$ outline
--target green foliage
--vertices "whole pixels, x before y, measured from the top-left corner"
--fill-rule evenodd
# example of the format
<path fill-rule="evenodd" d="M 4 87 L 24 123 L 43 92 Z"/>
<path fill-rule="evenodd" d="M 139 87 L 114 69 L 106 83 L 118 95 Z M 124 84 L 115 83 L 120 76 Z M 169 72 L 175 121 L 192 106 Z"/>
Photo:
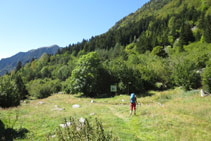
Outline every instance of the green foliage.
<path fill-rule="evenodd" d="M 163 47 L 161 46 L 158 46 L 154 47 L 152 51 L 152 55 L 156 55 L 161 57 L 165 57 L 167 55 Z"/>
<path fill-rule="evenodd" d="M 18 61 L 16 68 L 15 72 L 16 71 L 17 72 L 18 71 L 22 68 L 22 64 L 21 61 Z"/>
<path fill-rule="evenodd" d="M 30 81 L 27 85 L 27 89 L 29 93 L 30 96 L 36 98 L 44 98 L 49 96 L 61 90 L 61 85 L 59 80 L 43 79 L 35 79 L 37 80 Z"/>
<path fill-rule="evenodd" d="M 135 43 L 130 43 L 132 44 L 128 44 L 125 49 L 125 52 L 128 54 L 137 54 L 137 50 L 136 52 L 137 48 L 137 47 Z"/>
<path fill-rule="evenodd" d="M 107 68 L 106 68 L 110 73 L 113 77 L 114 79 L 114 83 L 118 84 L 118 92 L 121 93 L 128 93 L 129 82 L 133 83 L 132 82 L 133 78 L 133 73 L 132 69 L 127 66 L 126 62 L 121 59 L 122 58 L 118 58 L 116 59 L 111 61 L 106 64 Z"/>
<path fill-rule="evenodd" d="M 204 36 L 205 40 L 207 43 L 211 43 L 211 15 L 208 15 L 205 20 L 204 27 Z"/>
<path fill-rule="evenodd" d="M 26 89 L 25 85 L 20 75 L 16 75 L 15 77 L 15 81 L 17 88 L 17 92 L 20 96 L 21 101 L 22 100 L 27 98 L 28 92 Z"/>
<path fill-rule="evenodd" d="M 70 71 L 67 65 L 62 66 L 59 70 L 58 69 L 57 76 L 59 79 L 64 81 L 65 80 L 69 77 L 70 73 Z"/>
<path fill-rule="evenodd" d="M 5 107 L 16 106 L 20 104 L 21 97 L 19 92 L 18 94 L 18 89 L 16 84 L 14 80 L 12 80 L 10 76 L 6 75 L 2 77 L 0 77 L 0 107 Z"/>
<path fill-rule="evenodd" d="M 180 44 L 181 46 L 189 44 L 189 42 L 193 42 L 195 40 L 190 26 L 191 25 L 183 23 L 182 28 L 181 26 L 180 39 Z"/>
<path fill-rule="evenodd" d="M 87 119 L 85 119 L 84 123 L 82 123 L 78 121 L 74 118 L 70 117 L 70 119 L 68 122 L 72 123 L 69 125 L 67 125 L 67 119 L 64 120 L 66 128 L 63 129 L 59 128 L 57 130 L 55 136 L 56 134 L 56 140 L 60 140 L 67 141 L 71 140 L 72 141 L 80 141 L 84 140 L 99 141 L 115 141 L 118 139 L 114 137 L 113 138 L 111 131 L 110 133 L 106 133 L 102 124 L 98 119 L 95 120 L 95 124 L 91 124 L 89 120 Z M 48 136 L 48 141 L 50 138 L 50 136 Z"/>
<path fill-rule="evenodd" d="M 195 62 L 192 62 L 188 60 L 178 60 L 178 62 L 175 62 L 174 67 L 173 65 L 173 70 L 172 77 L 174 81 L 174 83 L 178 86 L 182 86 L 185 90 L 189 90 L 193 88 L 197 88 L 200 84 L 200 77 L 196 72 L 196 67 L 194 63 Z"/>
<path fill-rule="evenodd" d="M 197 43 L 194 43 L 184 47 L 184 50 L 188 53 L 184 55 L 189 60 L 195 64 L 198 69 L 204 68 L 206 66 L 206 62 L 211 58 L 211 44 L 205 43 L 195 42 Z M 182 55 L 181 53 L 180 55 Z"/>
<path fill-rule="evenodd" d="M 82 93 L 87 96 L 98 96 L 104 92 L 104 93 L 108 91 L 108 85 L 104 85 L 106 81 L 110 77 L 104 77 L 108 75 L 107 74 L 106 71 L 104 71 L 102 65 L 100 64 L 100 60 L 96 52 L 91 52 L 86 55 L 82 56 L 79 60 L 77 65 L 73 71 L 71 77 L 67 79 L 66 85 L 67 83 L 66 91 L 71 93 L 73 94 L 78 93 Z M 106 79 L 104 81 L 103 80 L 104 78 L 108 78 Z M 101 73 L 104 72 L 105 72 L 106 73 Z M 104 88 L 101 87 L 104 86 Z"/>
<path fill-rule="evenodd" d="M 141 76 L 144 81 L 144 88 L 147 89 L 151 89 L 155 88 L 156 81 L 157 82 L 161 82 L 165 85 L 170 85 L 170 81 L 172 81 L 169 79 L 170 75 L 170 70 L 168 61 L 161 58 L 157 56 L 152 55 L 148 53 L 149 54 L 140 55 L 139 57 L 140 63 L 137 67 L 139 72 L 140 72 Z"/>
<path fill-rule="evenodd" d="M 51 76 L 51 72 L 49 70 L 47 66 L 46 66 L 42 68 L 40 73 L 41 73 L 42 78 L 49 77 Z"/>
<path fill-rule="evenodd" d="M 49 55 L 45 53 L 40 57 L 39 61 L 42 65 L 46 65 L 49 61 Z"/>
<path fill-rule="evenodd" d="M 204 90 L 210 93 L 211 93 L 211 61 L 210 59 L 207 63 L 206 67 L 203 72 L 202 75 L 202 85 Z"/>

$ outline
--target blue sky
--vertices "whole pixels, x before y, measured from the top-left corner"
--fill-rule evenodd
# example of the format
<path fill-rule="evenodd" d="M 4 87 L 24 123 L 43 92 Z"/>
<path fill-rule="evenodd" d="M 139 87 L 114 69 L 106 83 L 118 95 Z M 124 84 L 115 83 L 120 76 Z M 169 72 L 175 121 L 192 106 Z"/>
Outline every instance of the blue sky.
<path fill-rule="evenodd" d="M 2 58 L 9 57 L 23 50 L 23 52 L 45 46 L 49 46 L 55 44 L 64 47 L 71 43 L 75 43 L 79 42 L 83 39 L 88 39 L 92 36 L 98 35 L 106 32 L 110 28 L 118 21 L 122 18 L 133 12 L 134 12 L 149 0 L 0 0 L 0 59 Z"/>

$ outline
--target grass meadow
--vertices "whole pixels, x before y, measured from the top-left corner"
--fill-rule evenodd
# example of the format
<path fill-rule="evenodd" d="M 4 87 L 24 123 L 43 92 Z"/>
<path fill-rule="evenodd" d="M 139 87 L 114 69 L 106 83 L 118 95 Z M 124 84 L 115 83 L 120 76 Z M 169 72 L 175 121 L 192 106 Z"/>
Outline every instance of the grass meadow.
<path fill-rule="evenodd" d="M 82 118 L 80 117 L 87 118 L 93 123 L 97 117 L 102 122 L 106 132 L 112 131 L 112 134 L 122 141 L 164 141 L 207 141 L 211 140 L 211 96 L 201 97 L 199 89 L 186 92 L 179 88 L 160 92 L 158 91 L 151 91 L 147 93 L 151 96 L 141 97 L 138 96 L 137 115 L 129 116 L 130 105 L 129 107 L 130 97 L 126 95 L 120 95 L 110 98 L 94 99 L 81 97 L 77 95 L 56 94 L 44 99 L 34 100 L 23 102 L 19 107 L 4 109 L 0 109 L 0 118 L 3 122 L 6 128 L 12 127 L 17 130 L 23 128 L 28 131 L 23 138 L 17 138 L 14 140 L 45 140 L 48 135 L 50 136 L 50 140 L 57 140 L 52 137 L 58 128 L 60 123 L 64 123 L 65 118 L 73 117 L 77 119 Z M 81 108 L 71 108 L 75 104 L 79 104 Z M 64 108 L 64 110 L 56 110 L 56 108 Z M 92 99 L 94 102 L 90 103 Z M 18 119 L 15 123 L 16 117 Z"/>

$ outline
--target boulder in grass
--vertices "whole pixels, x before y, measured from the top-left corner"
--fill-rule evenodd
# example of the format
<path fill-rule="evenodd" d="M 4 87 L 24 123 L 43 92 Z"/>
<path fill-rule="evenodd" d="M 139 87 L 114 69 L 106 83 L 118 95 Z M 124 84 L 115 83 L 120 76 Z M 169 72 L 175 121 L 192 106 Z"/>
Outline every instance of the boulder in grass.
<path fill-rule="evenodd" d="M 64 124 L 60 124 L 60 127 L 65 128 L 70 126 L 71 124 L 71 122 L 67 122 Z"/>
<path fill-rule="evenodd" d="M 72 105 L 72 108 L 80 108 L 80 105 L 79 104 L 76 104 Z"/>
<path fill-rule="evenodd" d="M 84 123 L 85 121 L 85 120 L 82 116 L 79 120 L 80 123 Z"/>
<path fill-rule="evenodd" d="M 65 92 L 61 92 L 63 91 L 59 92 L 57 93 L 59 94 L 65 94 Z"/>
<path fill-rule="evenodd" d="M 54 111 L 61 111 L 65 110 L 65 108 L 61 108 L 57 105 L 56 104 L 54 109 L 51 110 Z"/>
<path fill-rule="evenodd" d="M 64 108 L 55 108 L 55 110 L 60 111 L 62 111 L 66 109 Z"/>
<path fill-rule="evenodd" d="M 209 95 L 209 93 L 202 90 L 204 89 L 201 89 L 201 90 L 201 97 L 204 97 Z"/>
<path fill-rule="evenodd" d="M 40 105 L 45 103 L 41 101 L 37 103 L 40 104 Z"/>
<path fill-rule="evenodd" d="M 96 114 L 94 113 L 90 113 L 90 116 L 94 116 Z"/>
<path fill-rule="evenodd" d="M 91 100 L 91 103 L 94 103 L 94 100 Z"/>

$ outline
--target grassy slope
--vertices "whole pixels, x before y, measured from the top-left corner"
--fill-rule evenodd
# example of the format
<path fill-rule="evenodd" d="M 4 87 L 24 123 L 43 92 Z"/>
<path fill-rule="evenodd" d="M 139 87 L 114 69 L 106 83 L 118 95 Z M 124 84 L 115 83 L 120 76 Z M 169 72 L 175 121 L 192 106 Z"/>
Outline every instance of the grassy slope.
<path fill-rule="evenodd" d="M 72 116 L 78 118 L 82 117 L 89 118 L 92 122 L 96 116 L 102 121 L 104 126 L 107 131 L 112 130 L 115 136 L 119 136 L 121 140 L 204 140 L 211 140 L 211 133 L 210 135 L 211 127 L 211 96 L 205 97 L 204 98 L 200 97 L 199 91 L 195 91 L 185 92 L 179 89 L 176 89 L 162 92 L 150 92 L 151 96 L 150 97 L 138 98 L 138 102 L 142 104 L 137 106 L 137 116 L 129 116 L 129 96 L 117 96 L 113 98 L 99 99 L 94 99 L 95 103 L 90 103 L 90 98 L 79 98 L 75 96 L 67 95 L 54 95 L 48 98 L 40 100 L 34 100 L 27 104 L 23 104 L 16 108 L 5 109 L 0 109 L 0 117 L 4 123 L 9 121 L 8 119 L 14 120 L 17 112 L 19 113 L 19 119 L 14 128 L 24 127 L 30 131 L 27 135 L 27 138 L 38 140 L 45 140 L 46 134 L 54 132 L 59 124 L 63 123 L 63 119 Z M 55 105 L 60 105 L 58 106 L 66 109 L 63 111 L 52 111 L 55 107 Z M 76 109 L 72 108 L 72 104 L 80 104 L 82 108 Z M 97 113 L 93 116 L 90 116 L 90 113 Z M 38 104 L 41 100 L 45 104 Z M 123 98 L 125 101 L 121 102 Z"/>
<path fill-rule="evenodd" d="M 197 10 L 202 11 L 205 7 L 209 7 L 209 8 L 206 13 L 206 15 L 211 15 L 211 7 L 210 9 L 211 4 L 211 0 L 194 0 L 190 2 L 190 0 L 182 0 L 182 4 L 180 5 L 178 5 L 178 4 L 180 0 L 164 0 L 167 2 L 162 7 L 156 8 L 161 4 L 159 4 L 160 2 L 155 0 L 155 1 L 147 3 L 141 8 L 136 11 L 136 12 L 129 15 L 124 18 L 117 23 L 112 29 L 120 28 L 126 26 L 128 26 L 129 23 L 135 22 L 135 23 L 145 18 L 150 16 L 154 16 L 158 19 L 162 19 L 175 14 L 181 13 L 183 9 L 183 8 L 185 4 L 188 8 L 195 7 Z"/>

